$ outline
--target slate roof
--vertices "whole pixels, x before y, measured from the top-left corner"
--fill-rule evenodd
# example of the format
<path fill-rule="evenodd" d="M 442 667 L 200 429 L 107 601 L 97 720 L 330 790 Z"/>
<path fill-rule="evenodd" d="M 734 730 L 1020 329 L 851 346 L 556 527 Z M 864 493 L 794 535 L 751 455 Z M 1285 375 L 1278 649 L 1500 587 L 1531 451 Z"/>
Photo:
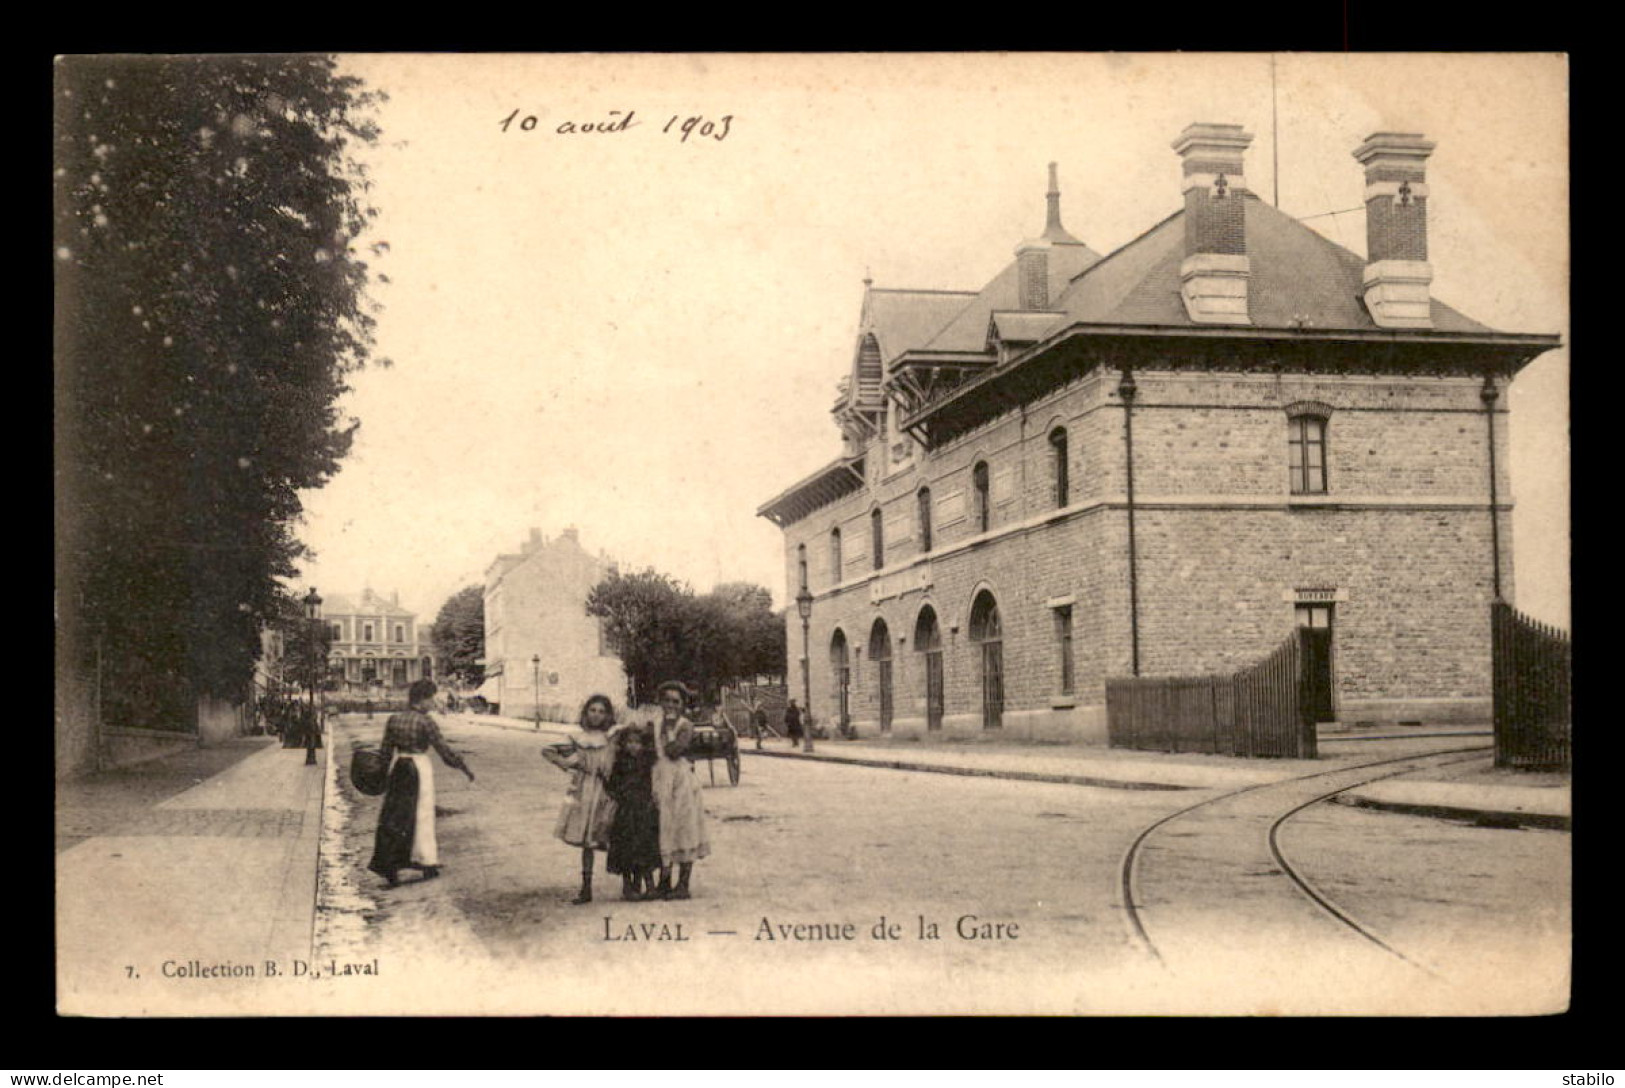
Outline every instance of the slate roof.
<path fill-rule="evenodd" d="M 977 296 L 974 291 L 931 291 L 870 288 L 867 299 L 867 328 L 877 339 L 883 364 L 888 363 L 902 352 L 920 347 Z"/>
<path fill-rule="evenodd" d="M 1245 204 L 1247 252 L 1250 259 L 1247 305 L 1252 328 L 1296 328 L 1301 317 L 1308 328 L 1349 330 L 1378 330 L 1364 305 L 1362 281 L 1365 259 L 1337 244 L 1251 194 L 1240 194 Z M 1054 305 L 1066 313 L 1066 323 L 1137 324 L 1194 327 L 1179 296 L 1179 268 L 1185 257 L 1184 214 L 1182 209 L 1078 275 Z M 1433 331 L 1482 333 L 1494 331 L 1434 298 L 1432 303 Z"/>
<path fill-rule="evenodd" d="M 1013 260 L 996 276 L 950 321 L 941 327 L 921 348 L 930 351 L 980 351 L 985 349 L 990 315 L 996 310 L 1019 310 L 1018 281 L 1018 262 Z M 1049 249 L 1049 296 L 1053 299 L 1063 291 L 1072 279 L 1102 258 L 1086 245 L 1056 244 Z"/>
<path fill-rule="evenodd" d="M 412 617 L 416 614 L 408 609 L 390 604 L 387 598 L 374 596 L 363 608 L 361 599 L 338 593 L 333 593 L 325 596 L 322 601 L 321 610 L 323 617 L 331 617 L 361 615 L 378 615 Z"/>

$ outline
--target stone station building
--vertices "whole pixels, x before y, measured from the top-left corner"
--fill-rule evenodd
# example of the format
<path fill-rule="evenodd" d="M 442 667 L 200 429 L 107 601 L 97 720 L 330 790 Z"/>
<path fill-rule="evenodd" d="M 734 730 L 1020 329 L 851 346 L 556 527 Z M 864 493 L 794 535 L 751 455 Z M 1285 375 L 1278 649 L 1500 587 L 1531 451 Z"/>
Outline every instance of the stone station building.
<path fill-rule="evenodd" d="M 1491 599 L 1512 598 L 1506 388 L 1521 366 L 1560 344 L 1556 335 L 1497 332 L 1431 297 L 1425 164 L 1435 144 L 1413 134 L 1374 133 L 1353 152 L 1365 172 L 1368 257 L 1361 258 L 1254 196 L 1243 163 L 1251 136 L 1238 125 L 1191 124 L 1172 145 L 1181 166 L 1181 206 L 1116 252 L 1101 257 L 1063 228 L 1053 165 L 1044 234 L 1018 246 L 1015 260 L 979 292 L 884 290 L 867 285 L 853 358 L 833 409 L 844 452 L 758 510 L 783 529 L 788 594 L 812 593 L 808 663 L 796 608 L 787 610 L 793 692 L 810 666 L 813 714 L 826 724 L 845 716 L 864 735 L 933 733 L 1105 741 L 1104 680 L 1114 676 L 1180 676 L 1237 669 L 1263 658 L 1302 625 L 1332 628 L 1328 717 L 1358 722 L 1489 720 Z"/>

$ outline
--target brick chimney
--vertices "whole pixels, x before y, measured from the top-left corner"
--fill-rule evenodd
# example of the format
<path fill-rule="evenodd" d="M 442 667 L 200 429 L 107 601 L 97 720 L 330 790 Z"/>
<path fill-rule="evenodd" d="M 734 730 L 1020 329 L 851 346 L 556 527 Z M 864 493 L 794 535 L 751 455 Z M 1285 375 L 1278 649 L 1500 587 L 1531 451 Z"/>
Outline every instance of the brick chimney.
<path fill-rule="evenodd" d="M 1248 190 L 1243 170 L 1245 151 L 1254 137 L 1236 124 L 1192 123 L 1171 145 L 1182 159 L 1186 252 L 1181 268 L 1181 295 L 1190 320 L 1205 324 L 1248 324 L 1248 280 L 1250 269 L 1246 248 L 1244 195 Z"/>
<path fill-rule="evenodd" d="M 1061 223 L 1057 163 L 1049 163 L 1049 189 L 1046 195 L 1047 206 L 1046 227 L 1042 235 L 1022 242 L 1016 249 L 1018 285 L 1018 308 L 1022 310 L 1046 310 L 1049 305 L 1049 260 L 1051 247 L 1057 244 L 1081 244 L 1078 239 L 1065 230 Z"/>
<path fill-rule="evenodd" d="M 1426 210 L 1428 191 L 1425 181 L 1426 161 L 1436 145 L 1419 134 L 1381 132 L 1372 134 L 1354 151 L 1354 158 L 1365 167 L 1368 259 L 1363 278 L 1364 300 L 1373 320 L 1384 328 L 1431 328 L 1431 269 L 1427 259 Z"/>

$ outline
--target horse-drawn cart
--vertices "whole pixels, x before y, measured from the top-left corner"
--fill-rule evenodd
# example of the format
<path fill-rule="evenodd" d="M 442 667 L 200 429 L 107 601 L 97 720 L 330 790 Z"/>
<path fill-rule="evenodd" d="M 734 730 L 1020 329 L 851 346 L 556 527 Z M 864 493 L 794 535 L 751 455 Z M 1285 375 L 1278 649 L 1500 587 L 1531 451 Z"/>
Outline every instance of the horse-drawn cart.
<path fill-rule="evenodd" d="M 712 785 L 716 784 L 714 761 L 720 759 L 725 760 L 730 785 L 737 785 L 740 777 L 740 754 L 737 734 L 725 717 L 718 713 L 707 721 L 694 723 L 694 734 L 688 753 L 690 758 L 696 760 L 703 758 L 707 760 Z"/>

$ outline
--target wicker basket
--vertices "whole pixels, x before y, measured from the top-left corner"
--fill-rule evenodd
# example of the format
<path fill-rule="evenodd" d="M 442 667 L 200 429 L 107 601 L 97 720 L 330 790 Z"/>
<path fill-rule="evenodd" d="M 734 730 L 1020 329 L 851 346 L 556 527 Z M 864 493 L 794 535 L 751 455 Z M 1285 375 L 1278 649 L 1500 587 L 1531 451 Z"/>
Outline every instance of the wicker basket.
<path fill-rule="evenodd" d="M 387 785 L 388 763 L 380 750 L 373 748 L 360 748 L 353 753 L 350 771 L 351 780 L 356 789 L 367 796 L 378 796 L 384 793 Z"/>

